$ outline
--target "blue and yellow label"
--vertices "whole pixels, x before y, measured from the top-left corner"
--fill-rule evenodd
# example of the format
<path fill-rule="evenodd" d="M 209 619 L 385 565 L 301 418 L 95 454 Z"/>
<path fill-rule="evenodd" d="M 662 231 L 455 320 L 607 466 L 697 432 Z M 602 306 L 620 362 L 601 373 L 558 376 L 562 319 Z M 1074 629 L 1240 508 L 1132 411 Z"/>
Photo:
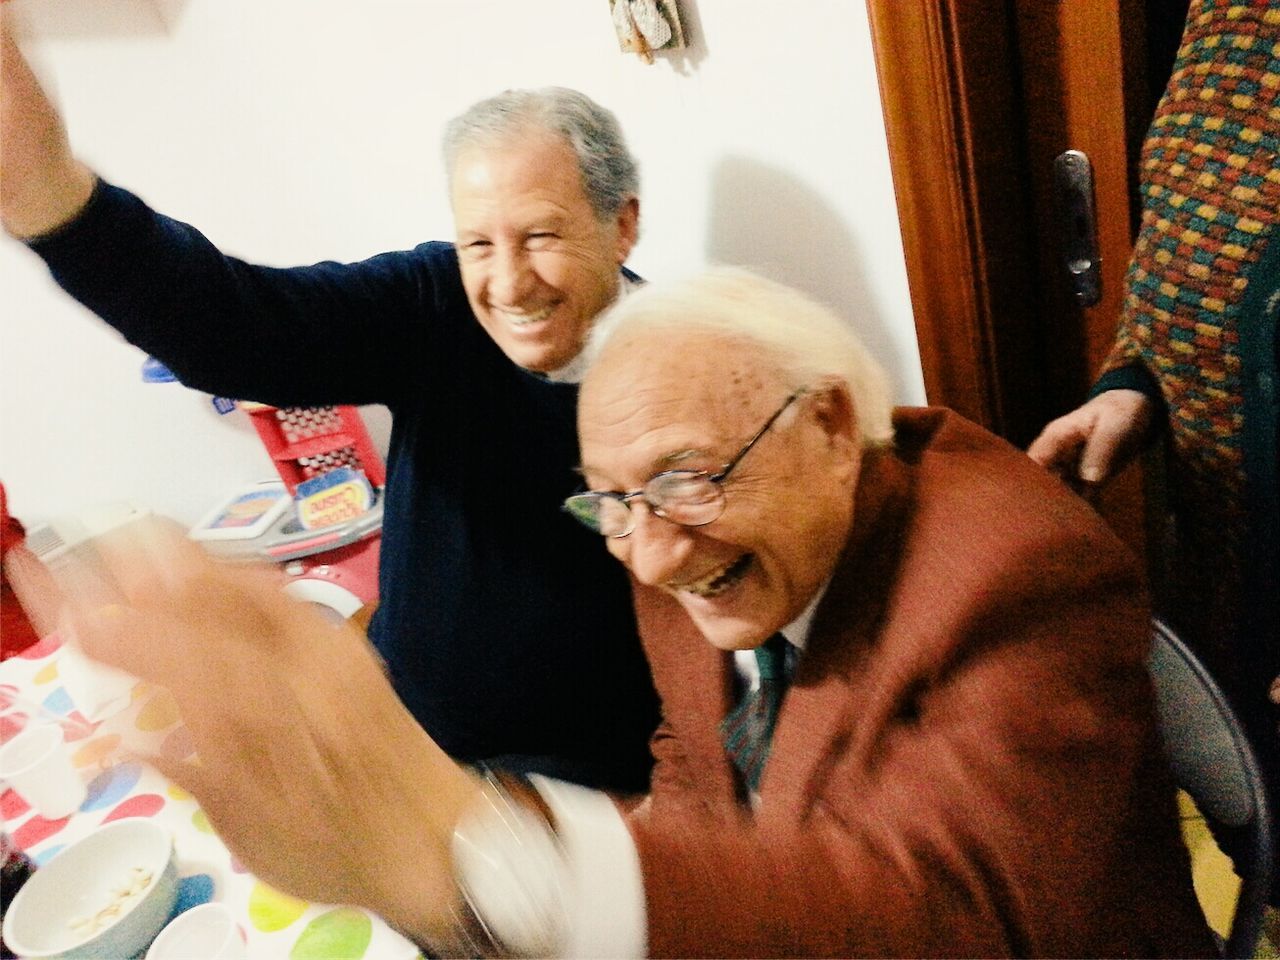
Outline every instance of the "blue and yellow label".
<path fill-rule="evenodd" d="M 373 492 L 370 484 L 361 471 L 343 467 L 298 484 L 295 493 L 298 519 L 304 528 L 313 529 L 333 526 L 352 520 L 369 510 L 373 503 Z"/>

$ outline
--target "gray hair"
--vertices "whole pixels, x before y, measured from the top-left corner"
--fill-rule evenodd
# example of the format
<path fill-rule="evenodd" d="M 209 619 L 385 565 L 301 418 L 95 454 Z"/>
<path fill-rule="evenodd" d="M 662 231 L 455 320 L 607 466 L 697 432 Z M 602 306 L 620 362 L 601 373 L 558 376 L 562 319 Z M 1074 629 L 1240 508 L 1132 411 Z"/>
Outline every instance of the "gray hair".
<path fill-rule="evenodd" d="M 561 87 L 548 87 L 540 89 L 508 90 L 474 104 L 446 125 L 443 141 L 443 152 L 447 175 L 452 178 L 456 159 L 464 149 L 473 146 L 490 146 L 506 142 L 531 128 L 562 135 L 577 157 L 585 193 L 598 219 L 605 220 L 613 218 L 630 198 L 638 195 L 639 185 L 638 165 L 628 149 L 619 123 L 614 114 L 578 91 Z"/>
<path fill-rule="evenodd" d="M 645 331 L 703 331 L 758 347 L 767 360 L 772 362 L 793 390 L 832 380 L 846 384 L 855 405 L 864 446 L 883 446 L 893 442 L 893 401 L 889 377 L 848 325 L 827 308 L 794 289 L 740 268 L 718 267 L 678 282 L 649 284 L 625 296 L 595 323 L 584 353 L 588 364 L 595 362 L 615 335 Z"/>

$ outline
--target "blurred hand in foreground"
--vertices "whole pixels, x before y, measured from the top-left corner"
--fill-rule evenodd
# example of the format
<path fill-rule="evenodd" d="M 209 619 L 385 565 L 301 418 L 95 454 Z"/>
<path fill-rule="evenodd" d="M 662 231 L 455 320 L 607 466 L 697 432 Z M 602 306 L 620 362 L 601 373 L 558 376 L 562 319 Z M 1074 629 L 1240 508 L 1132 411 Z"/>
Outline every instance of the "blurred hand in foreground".
<path fill-rule="evenodd" d="M 1100 485 L 1111 479 L 1133 458 L 1150 437 L 1155 410 L 1154 401 L 1137 390 L 1118 389 L 1105 391 L 1073 411 L 1049 423 L 1029 447 L 1027 453 L 1036 462 L 1059 475 L 1070 484 Z"/>
<path fill-rule="evenodd" d="M 258 878 L 306 899 L 366 906 L 424 944 L 446 934 L 456 894 L 447 846 L 460 811 L 476 792 L 475 781 L 437 747 L 395 697 L 376 654 L 356 627 L 332 624 L 313 608 L 284 596 L 277 571 L 215 562 L 173 523 L 150 518 L 123 526 L 93 541 L 101 567 L 110 571 L 117 602 L 101 605 L 102 591 L 82 589 L 94 566 L 83 558 L 51 571 L 61 591 L 51 590 L 25 559 L 8 570 L 18 594 L 35 618 L 66 623 L 90 656 L 167 688 L 174 696 L 196 748 L 196 761 L 145 758 L 196 797 L 222 839 Z"/>

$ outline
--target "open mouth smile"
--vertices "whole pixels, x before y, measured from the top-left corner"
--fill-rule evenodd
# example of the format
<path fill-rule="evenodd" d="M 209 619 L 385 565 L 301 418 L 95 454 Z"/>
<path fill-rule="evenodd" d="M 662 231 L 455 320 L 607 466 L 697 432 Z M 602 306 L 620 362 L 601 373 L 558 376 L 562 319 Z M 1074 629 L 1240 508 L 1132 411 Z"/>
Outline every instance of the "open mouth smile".
<path fill-rule="evenodd" d="M 495 310 L 494 312 L 503 319 L 506 323 L 515 328 L 527 327 L 546 319 L 552 313 L 553 307 L 547 306 L 534 312 L 511 312 L 503 310 Z"/>
<path fill-rule="evenodd" d="M 669 585 L 673 591 L 690 593 L 698 597 L 707 598 L 719 595 L 742 580 L 753 564 L 754 555 L 748 552 L 722 567 L 712 571 L 698 580 L 676 585 Z"/>

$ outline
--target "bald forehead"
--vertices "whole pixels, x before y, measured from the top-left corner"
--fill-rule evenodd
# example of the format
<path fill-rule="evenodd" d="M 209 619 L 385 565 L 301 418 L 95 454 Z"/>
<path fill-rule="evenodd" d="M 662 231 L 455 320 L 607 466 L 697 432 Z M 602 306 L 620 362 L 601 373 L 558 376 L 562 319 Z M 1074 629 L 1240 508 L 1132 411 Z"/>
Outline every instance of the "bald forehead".
<path fill-rule="evenodd" d="M 752 350 L 719 336 L 671 330 L 645 330 L 633 335 L 616 335 L 584 380 L 579 403 L 579 435 L 583 470 L 589 481 L 605 489 L 632 489 L 662 470 L 678 468 L 718 469 L 749 434 L 783 391 L 779 375 Z"/>
<path fill-rule="evenodd" d="M 623 332 L 612 338 L 586 376 L 582 388 L 582 406 L 606 403 L 620 396 L 642 394 L 651 402 L 676 405 L 681 399 L 704 408 L 707 403 L 718 410 L 751 409 L 753 399 L 783 378 L 773 362 L 752 344 L 717 333 L 695 330 L 683 331 L 666 328 Z"/>

